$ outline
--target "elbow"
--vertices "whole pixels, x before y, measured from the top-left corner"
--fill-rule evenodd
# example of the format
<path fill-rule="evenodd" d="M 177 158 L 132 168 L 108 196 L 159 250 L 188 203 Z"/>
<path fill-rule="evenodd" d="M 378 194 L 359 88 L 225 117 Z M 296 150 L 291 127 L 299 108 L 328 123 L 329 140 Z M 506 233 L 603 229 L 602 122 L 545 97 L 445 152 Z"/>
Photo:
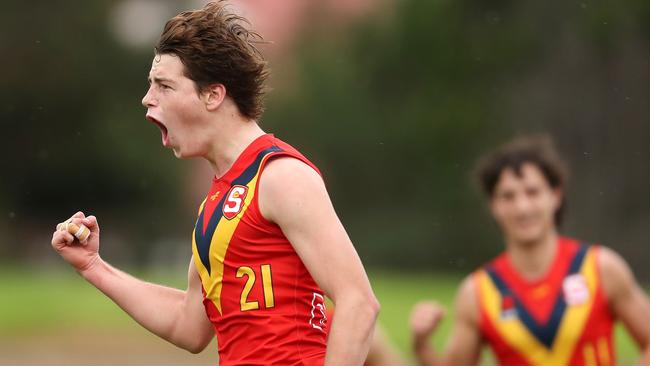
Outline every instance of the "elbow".
<path fill-rule="evenodd" d="M 381 306 L 377 298 L 373 295 L 370 296 L 370 301 L 369 305 L 372 316 L 373 314 L 373 319 L 376 321 L 381 309 Z"/>
<path fill-rule="evenodd" d="M 204 331 L 194 328 L 190 328 L 180 332 L 181 331 L 174 332 L 171 337 L 167 338 L 172 344 L 193 354 L 201 353 L 210 343 L 215 334 L 208 328 Z"/>
<path fill-rule="evenodd" d="M 370 293 L 362 298 L 361 307 L 364 314 L 366 314 L 368 319 L 370 319 L 373 324 L 375 323 L 377 319 L 380 312 L 381 306 L 378 300 L 374 295 L 375 294 Z"/>
<path fill-rule="evenodd" d="M 357 290 L 344 293 L 332 298 L 335 309 L 335 313 L 344 312 L 350 314 L 354 314 L 353 317 L 357 320 L 374 326 L 380 311 L 381 306 L 378 300 L 375 296 L 372 291 L 362 291 Z"/>
<path fill-rule="evenodd" d="M 198 354 L 202 352 L 209 344 L 211 339 L 206 339 L 208 340 L 198 340 L 194 342 L 186 344 L 183 345 L 182 348 L 189 352 L 193 354 Z"/>
<path fill-rule="evenodd" d="M 192 354 L 198 354 L 202 352 L 206 347 L 208 345 L 202 345 L 196 344 L 198 345 L 193 345 L 184 347 L 184 349 L 191 353 Z"/>

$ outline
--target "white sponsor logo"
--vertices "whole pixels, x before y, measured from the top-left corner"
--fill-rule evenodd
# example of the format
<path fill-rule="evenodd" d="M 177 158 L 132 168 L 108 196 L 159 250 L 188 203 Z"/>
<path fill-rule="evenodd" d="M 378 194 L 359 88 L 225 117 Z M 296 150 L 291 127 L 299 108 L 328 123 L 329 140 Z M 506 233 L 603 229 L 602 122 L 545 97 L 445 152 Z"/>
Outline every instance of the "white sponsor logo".
<path fill-rule="evenodd" d="M 313 328 L 318 329 L 324 332 L 324 327 L 325 329 L 327 319 L 325 310 L 325 306 L 324 297 L 317 293 L 313 293 L 312 306 L 311 314 L 311 318 L 309 322 Z"/>

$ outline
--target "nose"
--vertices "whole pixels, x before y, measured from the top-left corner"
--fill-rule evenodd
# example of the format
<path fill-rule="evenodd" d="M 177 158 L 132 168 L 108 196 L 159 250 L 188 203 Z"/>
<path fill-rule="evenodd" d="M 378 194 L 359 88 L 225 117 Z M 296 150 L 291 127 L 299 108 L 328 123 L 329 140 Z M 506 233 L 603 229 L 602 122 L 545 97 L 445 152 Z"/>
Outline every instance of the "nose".
<path fill-rule="evenodd" d="M 531 200 L 525 195 L 518 195 L 516 199 L 515 200 L 515 207 L 519 213 L 527 213 L 531 206 Z"/>
<path fill-rule="evenodd" d="M 155 105 L 155 99 L 153 95 L 152 88 L 151 86 L 147 91 L 147 92 L 144 96 L 141 102 L 143 106 L 147 108 L 151 107 Z"/>

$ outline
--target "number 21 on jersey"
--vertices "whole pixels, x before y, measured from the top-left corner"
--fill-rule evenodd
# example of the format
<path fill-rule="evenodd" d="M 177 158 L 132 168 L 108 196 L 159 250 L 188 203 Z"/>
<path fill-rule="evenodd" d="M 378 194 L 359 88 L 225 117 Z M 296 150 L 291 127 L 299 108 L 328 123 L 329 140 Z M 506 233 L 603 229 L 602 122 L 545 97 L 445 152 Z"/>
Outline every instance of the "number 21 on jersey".
<path fill-rule="evenodd" d="M 251 291 L 255 285 L 257 278 L 255 270 L 251 267 L 247 266 L 242 266 L 238 268 L 236 275 L 237 278 L 248 277 L 242 290 L 240 300 L 240 307 L 241 311 L 257 310 L 260 308 L 258 300 L 250 300 L 249 297 Z M 260 272 L 261 272 L 265 309 L 273 308 L 275 304 L 272 281 L 271 268 L 271 264 L 264 264 L 260 266 Z"/>

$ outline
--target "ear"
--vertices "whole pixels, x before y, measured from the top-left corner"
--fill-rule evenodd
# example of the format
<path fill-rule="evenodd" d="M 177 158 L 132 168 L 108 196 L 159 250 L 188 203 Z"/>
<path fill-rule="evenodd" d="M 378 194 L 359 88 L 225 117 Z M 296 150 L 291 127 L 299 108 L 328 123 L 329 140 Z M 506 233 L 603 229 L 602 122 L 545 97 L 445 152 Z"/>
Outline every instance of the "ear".
<path fill-rule="evenodd" d="M 222 84 L 212 84 L 205 87 L 203 91 L 200 93 L 201 99 L 205 104 L 206 110 L 210 111 L 214 111 L 218 109 L 225 99 L 226 95 L 226 87 Z"/>
<path fill-rule="evenodd" d="M 564 194 L 563 189 L 562 187 L 556 187 L 558 188 L 554 188 L 553 191 L 555 209 L 558 210 L 562 204 Z"/>

